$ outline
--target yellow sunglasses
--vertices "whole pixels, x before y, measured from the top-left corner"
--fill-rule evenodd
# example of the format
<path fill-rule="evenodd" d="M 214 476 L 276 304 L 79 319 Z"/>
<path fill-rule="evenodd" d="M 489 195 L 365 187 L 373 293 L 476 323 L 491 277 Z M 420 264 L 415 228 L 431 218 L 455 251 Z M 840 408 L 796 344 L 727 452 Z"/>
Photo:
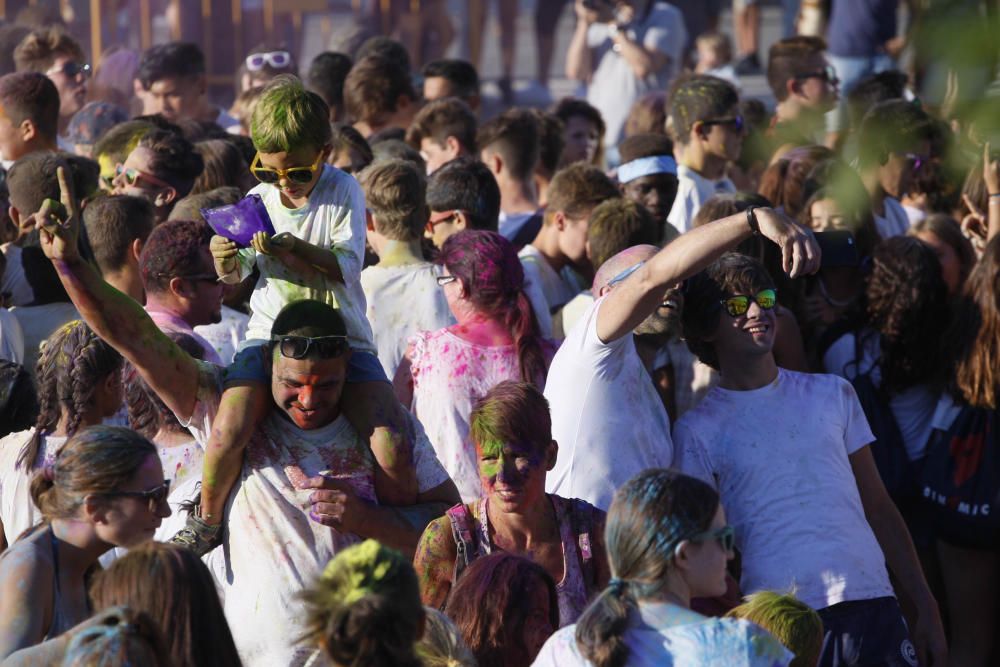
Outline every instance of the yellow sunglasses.
<path fill-rule="evenodd" d="M 271 184 L 276 184 L 283 178 L 287 178 L 290 182 L 301 185 L 309 183 L 317 170 L 321 168 L 323 151 L 319 151 L 315 161 L 310 167 L 293 167 L 286 169 L 273 169 L 262 166 L 259 153 L 256 154 L 250 168 L 251 173 L 261 182 Z"/>

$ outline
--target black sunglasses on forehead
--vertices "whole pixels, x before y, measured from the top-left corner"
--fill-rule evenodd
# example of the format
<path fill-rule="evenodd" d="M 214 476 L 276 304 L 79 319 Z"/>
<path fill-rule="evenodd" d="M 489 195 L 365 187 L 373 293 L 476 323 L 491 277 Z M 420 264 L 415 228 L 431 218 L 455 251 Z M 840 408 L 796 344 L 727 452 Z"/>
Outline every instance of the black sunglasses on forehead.
<path fill-rule="evenodd" d="M 349 348 L 347 336 L 339 335 L 314 337 L 294 336 L 272 336 L 272 340 L 277 346 L 283 357 L 295 359 L 304 359 L 312 352 L 320 358 L 329 359 L 341 357 Z"/>

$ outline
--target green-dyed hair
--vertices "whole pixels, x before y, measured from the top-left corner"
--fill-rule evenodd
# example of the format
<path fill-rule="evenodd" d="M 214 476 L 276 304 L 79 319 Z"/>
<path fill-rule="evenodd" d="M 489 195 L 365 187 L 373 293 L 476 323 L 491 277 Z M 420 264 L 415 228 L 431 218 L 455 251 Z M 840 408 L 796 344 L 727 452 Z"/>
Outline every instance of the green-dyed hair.
<path fill-rule="evenodd" d="M 726 616 L 748 620 L 767 631 L 797 656 L 789 663 L 790 667 L 811 667 L 817 664 L 824 637 L 824 628 L 822 620 L 816 611 L 790 594 L 783 594 L 772 591 L 762 591 L 745 597 L 745 602 L 729 611 Z"/>
<path fill-rule="evenodd" d="M 417 576 L 409 560 L 400 553 L 370 539 L 344 550 L 329 562 L 318 581 L 300 594 L 306 606 L 306 634 L 301 638 L 323 648 L 336 665 L 349 665 L 418 667 L 421 663 L 415 652 L 415 646 L 420 637 L 424 613 L 420 597 Z"/>
<path fill-rule="evenodd" d="M 549 405 L 543 394 L 533 384 L 509 380 L 497 384 L 481 399 L 474 406 L 470 416 L 470 436 L 475 445 L 511 443 L 530 444 L 538 451 L 542 451 L 552 441 Z"/>
<path fill-rule="evenodd" d="M 739 94 L 732 84 L 720 78 L 708 75 L 696 75 L 678 80 L 671 96 L 669 118 L 672 128 L 674 141 L 685 146 L 689 143 L 691 130 L 696 122 L 718 118 L 736 108 L 739 103 Z"/>
<path fill-rule="evenodd" d="M 321 149 L 331 143 L 331 131 L 328 107 L 320 96 L 308 90 L 298 78 L 292 75 L 280 75 L 272 80 L 262 92 L 251 117 L 250 132 L 255 148 L 262 153 L 290 152 L 305 146 Z"/>

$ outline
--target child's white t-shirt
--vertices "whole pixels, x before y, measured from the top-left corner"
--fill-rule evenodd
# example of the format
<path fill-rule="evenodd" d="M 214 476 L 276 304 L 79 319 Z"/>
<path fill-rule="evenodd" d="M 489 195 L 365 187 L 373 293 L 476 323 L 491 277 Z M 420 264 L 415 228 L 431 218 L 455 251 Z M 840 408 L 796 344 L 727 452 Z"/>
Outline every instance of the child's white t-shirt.
<path fill-rule="evenodd" d="M 742 553 L 741 591 L 748 594 L 763 590 L 795 591 L 797 597 L 816 610 L 845 601 L 865 600 L 893 595 L 882 551 L 866 518 L 849 456 L 875 440 L 852 386 L 843 378 L 825 374 L 805 374 L 780 369 L 774 382 L 757 390 L 737 391 L 714 387 L 700 403 L 681 417 L 674 428 L 675 467 L 714 486 L 720 493 L 729 524 L 735 528 L 737 546 Z"/>
<path fill-rule="evenodd" d="M 277 234 L 287 232 L 318 247 L 331 250 L 335 255 L 344 279 L 343 283 L 318 274 L 307 277 L 293 275 L 277 257 L 260 254 L 248 247 L 239 251 L 241 277 L 248 275 L 255 264 L 260 270 L 260 276 L 251 297 L 250 306 L 252 313 L 247 332 L 247 339 L 269 339 L 273 321 L 283 307 L 296 300 L 309 299 L 321 301 L 339 309 L 346 323 L 350 346 L 356 351 L 376 352 L 370 325 L 365 315 L 366 303 L 360 280 L 365 248 L 365 204 L 362 189 L 353 177 L 329 165 L 323 165 L 323 172 L 304 206 L 291 210 L 282 203 L 279 188 L 262 183 L 249 192 L 261 196 Z"/>

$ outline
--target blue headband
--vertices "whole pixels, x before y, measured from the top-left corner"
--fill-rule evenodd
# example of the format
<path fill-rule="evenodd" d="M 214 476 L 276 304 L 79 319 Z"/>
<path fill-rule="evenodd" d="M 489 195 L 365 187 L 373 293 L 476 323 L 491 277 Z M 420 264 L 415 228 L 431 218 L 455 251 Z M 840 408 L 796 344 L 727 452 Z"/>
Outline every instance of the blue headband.
<path fill-rule="evenodd" d="M 644 176 L 664 173 L 677 175 L 677 164 L 672 156 L 661 155 L 641 158 L 631 161 L 620 166 L 617 173 L 619 182 L 624 184 Z"/>

